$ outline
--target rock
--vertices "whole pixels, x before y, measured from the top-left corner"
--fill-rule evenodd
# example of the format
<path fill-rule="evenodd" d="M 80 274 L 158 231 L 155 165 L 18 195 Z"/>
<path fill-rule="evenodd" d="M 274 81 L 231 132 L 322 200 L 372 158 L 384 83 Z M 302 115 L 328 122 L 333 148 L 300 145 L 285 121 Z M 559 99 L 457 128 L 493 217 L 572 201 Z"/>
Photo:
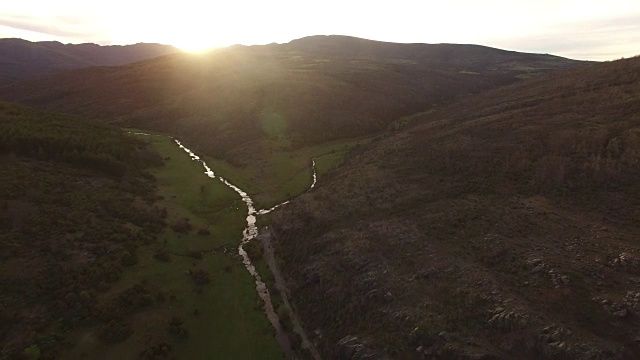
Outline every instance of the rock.
<path fill-rule="evenodd" d="M 545 266 L 544 264 L 540 264 L 531 270 L 532 275 L 533 274 L 538 273 L 543 271 L 545 270 Z"/>
<path fill-rule="evenodd" d="M 627 308 L 636 311 L 640 311 L 640 292 L 628 291 L 623 300 Z"/>
<path fill-rule="evenodd" d="M 615 317 L 622 318 L 627 316 L 628 312 L 626 309 L 623 309 L 616 311 L 611 314 Z"/>
<path fill-rule="evenodd" d="M 367 346 L 355 336 L 347 335 L 339 341 L 336 346 L 333 358 L 340 360 L 374 360 L 383 359 L 383 357 L 377 352 Z"/>
<path fill-rule="evenodd" d="M 409 342 L 412 344 L 418 344 L 416 343 L 420 340 L 421 334 L 420 329 L 417 327 L 416 327 L 408 334 Z"/>
<path fill-rule="evenodd" d="M 636 258 L 630 254 L 623 252 L 611 262 L 611 265 L 618 268 L 632 267 L 636 267 L 640 266 L 640 259 Z"/>
<path fill-rule="evenodd" d="M 508 312 L 502 308 L 497 308 L 493 313 L 494 315 L 488 321 L 489 324 L 494 327 L 504 331 L 510 331 L 518 329 L 524 329 L 528 324 L 528 315 L 522 314 L 512 311 Z"/>
<path fill-rule="evenodd" d="M 550 325 L 543 328 L 539 337 L 539 338 L 543 343 L 556 344 L 552 346 L 555 347 L 564 341 L 567 336 L 571 335 L 572 332 L 567 329 L 554 325 Z"/>

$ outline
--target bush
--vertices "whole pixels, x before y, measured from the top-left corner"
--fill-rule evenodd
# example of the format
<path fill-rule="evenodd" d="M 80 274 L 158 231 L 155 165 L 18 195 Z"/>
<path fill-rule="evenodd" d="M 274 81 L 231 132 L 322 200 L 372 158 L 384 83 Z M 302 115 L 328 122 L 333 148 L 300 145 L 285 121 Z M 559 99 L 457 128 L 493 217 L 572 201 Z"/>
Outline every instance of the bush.
<path fill-rule="evenodd" d="M 170 254 L 166 248 L 162 248 L 157 250 L 156 251 L 154 254 L 154 258 L 160 261 L 164 262 L 168 262 L 170 259 Z"/>
<path fill-rule="evenodd" d="M 121 342 L 125 340 L 130 336 L 132 332 L 131 328 L 129 324 L 125 322 L 120 322 L 115 320 L 111 320 L 110 322 L 100 327 L 98 334 L 98 338 L 108 343 L 116 343 Z"/>
<path fill-rule="evenodd" d="M 41 353 L 40 349 L 37 344 L 33 344 L 28 347 L 23 351 L 23 355 L 24 359 L 29 360 L 36 360 L 40 358 L 41 357 Z"/>
<path fill-rule="evenodd" d="M 188 337 L 188 332 L 185 327 L 184 329 L 183 322 L 181 319 L 177 317 L 173 317 L 169 325 L 169 333 L 174 336 L 180 339 L 184 339 Z"/>
<path fill-rule="evenodd" d="M 210 229 L 208 229 L 202 228 L 204 229 L 199 229 L 197 233 L 199 235 L 203 236 L 207 236 L 211 234 L 209 230 Z"/>
<path fill-rule="evenodd" d="M 171 352 L 172 348 L 170 344 L 166 342 L 162 342 L 146 349 L 140 354 L 140 358 L 145 360 L 168 359 Z"/>
<path fill-rule="evenodd" d="M 172 228 L 175 232 L 182 233 L 187 233 L 192 230 L 192 225 L 190 224 L 190 220 L 187 218 L 183 218 L 185 219 L 180 219 L 176 221 L 176 222 L 172 227 Z"/>
<path fill-rule="evenodd" d="M 137 264 L 138 260 L 136 254 L 127 251 L 122 254 L 122 255 L 120 259 L 121 264 L 124 266 L 131 266 Z"/>
<path fill-rule="evenodd" d="M 192 279 L 196 284 L 196 285 L 201 286 L 208 284 L 210 281 L 210 277 L 208 273 L 206 271 L 202 270 L 198 270 L 196 271 L 191 271 L 189 272 Z"/>
<path fill-rule="evenodd" d="M 198 259 L 199 260 L 203 258 L 202 251 L 194 250 L 190 250 L 187 255 L 190 257 L 194 259 Z"/>

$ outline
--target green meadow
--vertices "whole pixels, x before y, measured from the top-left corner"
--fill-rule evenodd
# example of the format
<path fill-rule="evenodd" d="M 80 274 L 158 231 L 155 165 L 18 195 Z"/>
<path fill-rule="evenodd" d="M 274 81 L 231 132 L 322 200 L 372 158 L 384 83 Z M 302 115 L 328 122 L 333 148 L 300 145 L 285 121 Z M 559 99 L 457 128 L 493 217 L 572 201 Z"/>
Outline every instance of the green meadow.
<path fill-rule="evenodd" d="M 155 242 L 138 249 L 138 264 L 126 269 L 121 279 L 102 298 L 107 298 L 137 284 L 143 284 L 157 300 L 149 307 L 133 315 L 130 321 L 132 333 L 125 341 L 115 344 L 106 344 L 97 340 L 90 329 L 83 329 L 76 334 L 75 345 L 69 356 L 76 358 L 132 358 L 144 354 L 161 353 L 163 346 L 170 348 L 170 356 L 180 359 L 282 359 L 283 355 L 274 338 L 273 330 L 262 310 L 262 303 L 255 292 L 253 279 L 246 270 L 237 254 L 237 248 L 241 239 L 247 210 L 237 194 L 218 179 L 207 178 L 200 162 L 194 161 L 169 138 L 162 136 L 147 136 L 134 135 L 149 141 L 165 159 L 165 165 L 154 170 L 161 198 L 159 205 L 167 209 L 167 229 Z M 189 223 L 192 229 L 183 233 L 175 231 L 172 226 Z"/>
<path fill-rule="evenodd" d="M 364 137 L 362 138 L 348 139 L 328 142 L 318 145 L 289 150 L 285 140 L 271 141 L 266 145 L 267 150 L 260 154 L 253 154 L 254 158 L 247 161 L 254 166 L 237 167 L 222 159 L 206 158 L 207 162 L 216 175 L 220 175 L 248 193 L 256 203 L 256 209 L 268 208 L 305 192 L 310 186 L 312 182 L 312 159 L 316 158 L 316 168 L 318 179 L 325 175 L 342 164 L 346 155 L 354 149 L 371 141 L 374 137 Z"/>

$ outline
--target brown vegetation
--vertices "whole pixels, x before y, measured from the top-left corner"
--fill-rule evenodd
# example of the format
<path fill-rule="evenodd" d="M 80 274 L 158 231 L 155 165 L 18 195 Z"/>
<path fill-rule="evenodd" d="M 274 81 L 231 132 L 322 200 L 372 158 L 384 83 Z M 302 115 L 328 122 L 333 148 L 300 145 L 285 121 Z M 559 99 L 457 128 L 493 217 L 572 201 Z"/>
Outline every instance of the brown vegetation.
<path fill-rule="evenodd" d="M 640 281 L 640 222 L 640 144 L 640 58 L 591 65 L 551 76 L 544 76 L 487 93 L 439 111 L 399 122 L 384 138 L 353 154 L 338 172 L 318 184 L 316 190 L 293 201 L 276 220 L 273 228 L 294 301 L 304 320 L 328 356 L 350 358 L 355 354 L 371 353 L 399 358 L 413 357 L 476 358 L 483 355 L 504 358 L 637 358 L 640 354 L 640 294 L 636 294 Z"/>

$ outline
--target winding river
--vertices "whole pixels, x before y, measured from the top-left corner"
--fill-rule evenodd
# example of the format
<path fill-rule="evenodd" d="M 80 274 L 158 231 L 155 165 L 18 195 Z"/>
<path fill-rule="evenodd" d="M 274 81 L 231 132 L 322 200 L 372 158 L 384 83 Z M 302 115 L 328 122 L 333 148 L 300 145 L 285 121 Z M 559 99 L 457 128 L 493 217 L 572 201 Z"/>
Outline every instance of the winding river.
<path fill-rule="evenodd" d="M 278 343 L 284 351 L 286 356 L 290 359 L 295 358 L 287 332 L 283 328 L 279 318 L 273 306 L 269 292 L 266 285 L 262 280 L 256 270 L 243 246 L 258 236 L 258 229 L 256 225 L 256 216 L 267 214 L 281 206 L 289 203 L 289 200 L 267 209 L 256 210 L 253 201 L 247 193 L 220 176 L 216 176 L 211 168 L 201 158 L 186 147 L 177 139 L 173 139 L 179 147 L 189 154 L 192 160 L 201 162 L 205 170 L 203 173 L 213 180 L 217 178 L 240 195 L 248 210 L 246 219 L 247 225 L 243 232 L 243 236 L 240 244 L 238 248 L 238 253 L 242 257 L 244 266 L 254 278 L 257 292 L 264 304 L 264 310 L 268 319 L 276 331 L 276 339 Z M 296 326 L 299 334 L 305 341 L 303 341 L 303 346 L 307 347 L 314 358 L 319 359 L 317 352 L 306 338 L 306 336 L 300 326 Z M 315 187 L 317 179 L 315 163 L 315 159 L 312 159 L 313 181 L 307 192 Z"/>

